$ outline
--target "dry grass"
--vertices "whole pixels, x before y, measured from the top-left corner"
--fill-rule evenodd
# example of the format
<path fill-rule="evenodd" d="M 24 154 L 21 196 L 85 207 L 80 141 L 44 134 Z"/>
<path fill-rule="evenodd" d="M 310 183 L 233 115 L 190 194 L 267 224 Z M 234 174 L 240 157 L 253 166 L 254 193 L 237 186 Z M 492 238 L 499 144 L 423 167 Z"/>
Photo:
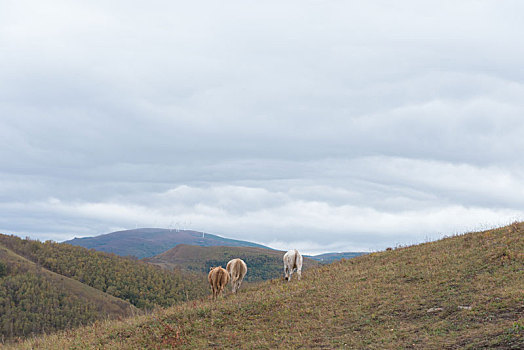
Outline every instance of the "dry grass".
<path fill-rule="evenodd" d="M 517 349 L 524 348 L 524 224 L 515 223 L 507 227 L 448 238 L 435 242 L 376 253 L 309 270 L 303 276 L 303 280 L 287 283 L 281 280 L 274 280 L 246 288 L 236 295 L 229 295 L 214 302 L 207 300 L 193 301 L 148 315 L 131 318 L 120 322 L 112 321 L 97 323 L 93 326 L 30 340 L 15 346 L 22 348 L 69 349 L 103 348 L 242 348 L 266 349 L 271 348 L 426 349 L 484 348 Z"/>

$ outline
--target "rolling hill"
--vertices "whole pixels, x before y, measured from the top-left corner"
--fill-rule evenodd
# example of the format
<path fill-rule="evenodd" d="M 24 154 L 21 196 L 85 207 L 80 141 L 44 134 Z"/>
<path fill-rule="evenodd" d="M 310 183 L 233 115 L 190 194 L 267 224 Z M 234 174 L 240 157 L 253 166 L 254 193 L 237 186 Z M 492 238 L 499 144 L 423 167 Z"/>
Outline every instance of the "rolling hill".
<path fill-rule="evenodd" d="M 220 246 L 204 247 L 181 244 L 156 256 L 144 259 L 147 262 L 169 269 L 177 268 L 202 273 L 207 273 L 212 266 L 226 266 L 228 261 L 234 258 L 240 258 L 244 260 L 248 267 L 248 272 L 245 278 L 246 281 L 251 282 L 277 278 L 283 274 L 283 265 L 282 258 L 285 252 L 274 250 L 255 247 L 226 247 Z M 317 261 L 304 257 L 303 270 L 319 265 Z"/>
<path fill-rule="evenodd" d="M 224 238 L 216 235 L 188 230 L 175 230 L 155 228 L 141 228 L 139 229 L 127 230 L 114 232 L 93 237 L 75 238 L 71 240 L 63 242 L 78 246 L 105 252 L 112 253 L 122 256 L 134 256 L 140 259 L 154 256 L 174 247 L 179 244 L 185 244 L 201 246 L 225 246 L 270 248 L 259 244 L 245 241 Z"/>
<path fill-rule="evenodd" d="M 99 325 L 28 340 L 14 346 L 25 349 L 100 348 L 232 348 L 338 348 L 361 349 L 524 349 L 524 223 L 515 223 L 508 227 L 456 236 L 429 243 L 370 254 L 308 270 L 300 281 L 270 280 L 242 290 L 237 295 L 227 295 L 216 302 L 205 300 L 188 302 L 147 315 L 130 318 L 123 321 L 109 321 Z"/>

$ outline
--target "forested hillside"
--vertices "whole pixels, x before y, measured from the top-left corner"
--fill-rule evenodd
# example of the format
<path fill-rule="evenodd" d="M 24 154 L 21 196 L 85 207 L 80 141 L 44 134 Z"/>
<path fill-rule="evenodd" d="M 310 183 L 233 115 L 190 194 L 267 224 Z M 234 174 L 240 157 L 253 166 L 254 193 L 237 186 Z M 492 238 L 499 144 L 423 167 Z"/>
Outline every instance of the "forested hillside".
<path fill-rule="evenodd" d="M 226 267 L 228 261 L 234 258 L 240 258 L 244 260 L 248 267 L 248 271 L 245 280 L 249 282 L 259 281 L 277 278 L 283 275 L 283 259 L 284 252 L 275 250 L 251 247 L 226 247 L 222 246 L 210 247 L 204 247 L 180 244 L 172 249 L 151 258 L 143 259 L 146 261 L 168 269 L 179 268 L 190 271 L 202 273 L 207 273 L 211 267 L 218 266 Z M 305 256 L 303 269 L 307 269 L 313 266 L 317 266 L 319 263 Z"/>
<path fill-rule="evenodd" d="M 111 296 L 66 277 L 51 272 L 20 256 L 0 245 L 0 333 L 3 340 L 18 336 L 25 336 L 44 332 L 48 333 L 60 329 L 75 327 L 79 325 L 90 323 L 97 319 L 129 316 L 136 313 L 136 309 L 129 303 Z"/>
<path fill-rule="evenodd" d="M 37 241 L 24 239 L 14 236 L 0 235 L 0 243 L 15 252 L 51 271 L 74 279 L 80 282 L 116 297 L 127 301 L 139 308 L 146 309 L 158 306 L 166 307 L 181 301 L 196 298 L 207 293 L 207 283 L 204 278 L 179 271 L 167 271 L 143 262 L 105 253 L 66 244 L 48 241 L 44 243 Z"/>

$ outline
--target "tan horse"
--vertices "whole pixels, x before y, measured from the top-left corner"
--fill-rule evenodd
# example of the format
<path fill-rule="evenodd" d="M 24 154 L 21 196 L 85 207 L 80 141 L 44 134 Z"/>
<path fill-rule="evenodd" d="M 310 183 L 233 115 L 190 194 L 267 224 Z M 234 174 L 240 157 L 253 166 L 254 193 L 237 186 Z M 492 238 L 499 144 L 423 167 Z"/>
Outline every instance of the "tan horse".
<path fill-rule="evenodd" d="M 224 268 L 220 267 L 211 267 L 208 276 L 208 280 L 212 290 L 213 295 L 212 296 L 213 300 L 217 299 L 218 295 L 220 295 L 225 287 L 229 281 L 230 277 L 228 273 Z"/>
<path fill-rule="evenodd" d="M 226 269 L 231 279 L 232 287 L 232 293 L 236 293 L 242 283 L 243 279 L 247 272 L 247 264 L 241 259 L 237 258 L 229 261 L 227 265 Z"/>

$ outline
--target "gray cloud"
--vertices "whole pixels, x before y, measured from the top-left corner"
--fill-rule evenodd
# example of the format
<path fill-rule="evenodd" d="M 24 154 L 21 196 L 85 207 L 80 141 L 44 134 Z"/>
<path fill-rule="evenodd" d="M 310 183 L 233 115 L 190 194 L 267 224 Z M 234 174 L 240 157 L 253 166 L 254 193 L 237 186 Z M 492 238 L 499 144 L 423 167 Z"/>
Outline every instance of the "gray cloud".
<path fill-rule="evenodd" d="M 378 1 L 361 4 L 341 2 L 217 2 L 182 3 L 155 0 L 146 6 L 139 2 L 21 2 L 6 4 L 0 16 L 0 230 L 43 239 L 64 239 L 138 226 L 167 226 L 190 221 L 192 228 L 278 246 L 295 245 L 310 251 L 376 249 L 508 222 L 522 217 L 524 125 L 523 47 L 519 44 L 523 26 L 517 14 L 524 10 L 520 2 L 427 2 L 406 1 L 394 4 Z"/>

